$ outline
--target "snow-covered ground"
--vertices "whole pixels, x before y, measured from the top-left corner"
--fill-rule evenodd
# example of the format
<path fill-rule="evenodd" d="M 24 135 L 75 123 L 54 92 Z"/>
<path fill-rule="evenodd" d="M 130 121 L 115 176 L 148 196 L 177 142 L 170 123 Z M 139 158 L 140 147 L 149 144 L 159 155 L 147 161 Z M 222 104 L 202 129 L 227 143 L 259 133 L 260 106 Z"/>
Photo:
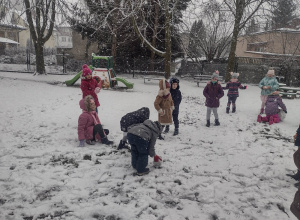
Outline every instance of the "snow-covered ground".
<path fill-rule="evenodd" d="M 240 96 L 237 101 L 237 113 L 226 114 L 225 110 L 227 99 L 225 95 L 221 100 L 221 106 L 218 110 L 221 126 L 205 127 L 206 109 L 202 93 L 205 83 L 198 86 L 191 80 L 182 79 L 180 83 L 183 99 L 180 109 L 180 135 L 173 137 L 173 126 L 170 133 L 165 135 L 165 140 L 157 140 L 156 151 L 164 160 L 161 169 L 155 169 L 151 158 L 149 164 L 151 172 L 147 175 L 140 177 L 133 175 L 134 171 L 130 164 L 131 156 L 128 150 L 117 151 L 115 147 L 108 147 L 99 143 L 94 146 L 78 147 L 77 132 L 77 120 L 81 112 L 78 103 L 81 98 L 81 91 L 78 83 L 73 87 L 67 87 L 61 83 L 72 77 L 55 75 L 39 76 L 22 73 L 8 73 L 0 72 L 0 121 L 0 219 L 30 219 L 107 220 L 128 219 L 163 220 L 193 220 L 271 219 L 296 219 L 289 209 L 295 193 L 294 181 L 285 175 L 296 170 L 292 157 L 295 150 L 292 140 L 300 121 L 299 114 L 300 100 L 283 100 L 289 110 L 284 122 L 272 125 L 256 123 L 256 119 L 260 104 L 260 89 L 255 85 L 248 85 L 248 89 L 240 91 Z M 99 112 L 100 119 L 105 128 L 110 130 L 109 138 L 118 144 L 122 136 L 119 125 L 120 118 L 127 113 L 145 106 L 151 109 L 150 119 L 157 120 L 157 114 L 153 105 L 158 89 L 158 81 L 144 83 L 141 77 L 132 79 L 128 74 L 127 80 L 135 83 L 134 90 L 103 90 L 98 94 L 101 105 Z"/>

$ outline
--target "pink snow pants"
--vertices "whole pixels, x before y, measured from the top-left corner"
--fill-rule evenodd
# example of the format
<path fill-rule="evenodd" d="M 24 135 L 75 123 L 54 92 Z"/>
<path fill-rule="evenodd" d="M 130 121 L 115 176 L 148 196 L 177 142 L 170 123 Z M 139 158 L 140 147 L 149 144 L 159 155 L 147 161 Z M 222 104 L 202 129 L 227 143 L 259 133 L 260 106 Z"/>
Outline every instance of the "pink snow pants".
<path fill-rule="evenodd" d="M 281 121 L 279 115 L 277 114 L 273 114 L 275 115 L 267 115 L 266 117 L 262 117 L 262 121 L 264 122 L 268 122 L 271 116 L 273 117 L 274 123 L 279 123 Z"/>

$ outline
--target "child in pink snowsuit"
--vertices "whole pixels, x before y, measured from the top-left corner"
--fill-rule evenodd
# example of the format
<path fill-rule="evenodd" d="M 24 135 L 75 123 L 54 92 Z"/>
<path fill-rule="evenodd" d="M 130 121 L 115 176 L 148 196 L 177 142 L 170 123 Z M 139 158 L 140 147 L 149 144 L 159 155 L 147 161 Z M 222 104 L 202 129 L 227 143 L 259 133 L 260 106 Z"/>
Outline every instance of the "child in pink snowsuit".
<path fill-rule="evenodd" d="M 260 115 L 258 115 L 257 121 L 260 122 L 269 122 L 269 126 L 270 125 L 274 123 L 279 123 L 281 120 L 279 116 L 280 109 L 277 107 L 281 107 L 284 112 L 287 113 L 287 111 L 286 107 L 281 98 L 278 91 L 276 91 L 267 97 L 265 111 L 266 115 L 267 116 L 263 117 Z"/>

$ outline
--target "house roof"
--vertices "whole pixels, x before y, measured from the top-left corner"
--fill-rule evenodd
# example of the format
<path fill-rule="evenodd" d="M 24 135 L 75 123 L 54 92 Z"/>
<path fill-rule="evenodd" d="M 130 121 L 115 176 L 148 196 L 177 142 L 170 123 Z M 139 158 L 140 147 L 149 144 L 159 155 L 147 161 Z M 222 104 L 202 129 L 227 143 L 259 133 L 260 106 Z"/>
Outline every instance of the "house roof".
<path fill-rule="evenodd" d="M 19 43 L 10 39 L 6 38 L 0 37 L 0 43 L 16 44 L 20 44 Z"/>

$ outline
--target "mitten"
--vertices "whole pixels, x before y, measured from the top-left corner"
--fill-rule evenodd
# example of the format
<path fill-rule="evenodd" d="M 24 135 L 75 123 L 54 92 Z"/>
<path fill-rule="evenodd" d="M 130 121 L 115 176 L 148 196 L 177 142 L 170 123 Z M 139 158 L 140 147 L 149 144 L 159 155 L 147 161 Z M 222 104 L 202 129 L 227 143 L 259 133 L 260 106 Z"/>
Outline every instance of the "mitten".
<path fill-rule="evenodd" d="M 161 166 L 162 160 L 162 158 L 157 155 L 156 156 L 155 154 L 154 159 L 153 165 L 158 167 Z"/>
<path fill-rule="evenodd" d="M 247 89 L 247 86 L 244 86 L 244 89 Z"/>
<path fill-rule="evenodd" d="M 85 140 L 80 140 L 79 148 L 80 147 L 84 147 L 85 143 Z"/>
<path fill-rule="evenodd" d="M 101 89 L 98 87 L 95 88 L 95 93 L 98 94 L 99 93 Z"/>

